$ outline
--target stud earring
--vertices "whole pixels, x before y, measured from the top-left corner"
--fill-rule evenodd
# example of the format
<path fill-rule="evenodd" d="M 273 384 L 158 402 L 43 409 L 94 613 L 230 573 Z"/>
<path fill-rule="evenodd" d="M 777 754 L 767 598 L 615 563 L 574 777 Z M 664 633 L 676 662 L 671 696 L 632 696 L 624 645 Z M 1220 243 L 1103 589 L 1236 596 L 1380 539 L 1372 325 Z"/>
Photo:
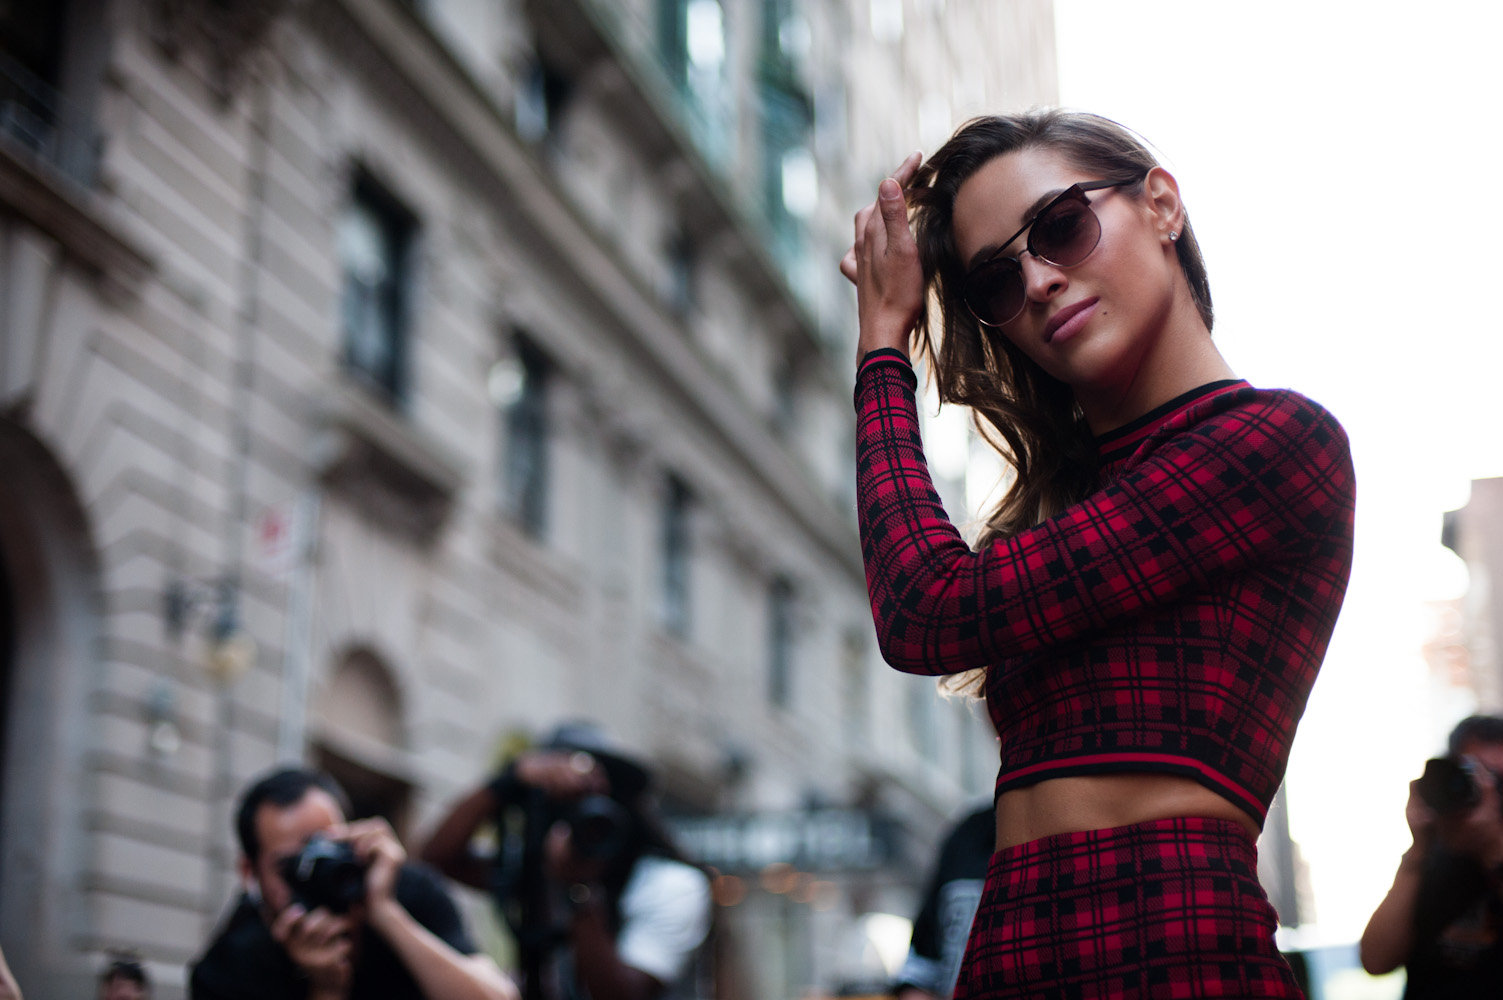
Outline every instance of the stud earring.
<path fill-rule="evenodd" d="M 1169 238 L 1171 242 L 1177 241 L 1179 235 L 1177 231 L 1171 231 L 1169 234 Z"/>

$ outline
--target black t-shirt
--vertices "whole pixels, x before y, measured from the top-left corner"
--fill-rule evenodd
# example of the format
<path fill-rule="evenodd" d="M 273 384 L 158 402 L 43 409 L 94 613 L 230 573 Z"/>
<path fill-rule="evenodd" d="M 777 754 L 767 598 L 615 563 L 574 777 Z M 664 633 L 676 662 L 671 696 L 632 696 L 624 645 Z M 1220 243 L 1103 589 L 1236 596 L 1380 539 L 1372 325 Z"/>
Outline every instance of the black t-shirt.
<path fill-rule="evenodd" d="M 910 951 L 894 985 L 893 993 L 909 985 L 940 997 L 949 997 L 953 992 L 995 844 L 996 829 L 995 810 L 989 805 L 967 816 L 955 826 L 943 844 L 920 911 L 915 920 Z"/>
<path fill-rule="evenodd" d="M 191 1000 L 296 1000 L 307 995 L 308 982 L 273 937 L 255 905 L 243 895 L 200 961 L 192 968 L 189 993 Z M 473 954 L 476 950 L 465 929 L 461 915 L 437 875 L 421 866 L 403 865 L 395 889 L 396 899 L 418 923 L 462 954 Z M 440 1000 L 425 997 L 403 963 L 379 934 L 364 926 L 361 933 L 350 995 L 351 1000 Z"/>
<path fill-rule="evenodd" d="M 1465 1000 L 1503 997 L 1503 901 L 1482 867 L 1471 860 L 1432 850 L 1426 857 L 1416 906 L 1415 945 L 1406 966 L 1407 980 L 1404 1000 Z"/>

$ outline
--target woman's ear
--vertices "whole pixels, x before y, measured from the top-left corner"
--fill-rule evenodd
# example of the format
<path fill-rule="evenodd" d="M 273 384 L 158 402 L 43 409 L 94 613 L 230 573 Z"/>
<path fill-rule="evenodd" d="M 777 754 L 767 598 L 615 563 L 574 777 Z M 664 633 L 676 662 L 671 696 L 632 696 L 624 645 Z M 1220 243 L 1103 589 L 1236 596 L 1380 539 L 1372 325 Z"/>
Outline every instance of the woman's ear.
<path fill-rule="evenodd" d="M 1156 166 L 1149 171 L 1144 180 L 1144 200 L 1152 215 L 1162 238 L 1166 241 L 1173 241 L 1185 228 L 1185 214 L 1176 179 L 1164 168 Z"/>

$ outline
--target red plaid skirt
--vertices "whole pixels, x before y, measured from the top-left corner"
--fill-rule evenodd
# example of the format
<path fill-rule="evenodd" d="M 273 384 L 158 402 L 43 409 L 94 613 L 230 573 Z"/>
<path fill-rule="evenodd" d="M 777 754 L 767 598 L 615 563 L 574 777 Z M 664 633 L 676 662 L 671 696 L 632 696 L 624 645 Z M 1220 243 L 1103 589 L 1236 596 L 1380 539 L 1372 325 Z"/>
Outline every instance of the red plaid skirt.
<path fill-rule="evenodd" d="M 1290 968 L 1274 947 L 1276 916 L 1257 878 L 1256 844 L 1239 824 L 1226 820 L 1179 818 L 1114 829 L 1057 835 L 994 853 L 955 996 L 956 1000 L 991 1000 L 995 998 L 1303 998 Z"/>

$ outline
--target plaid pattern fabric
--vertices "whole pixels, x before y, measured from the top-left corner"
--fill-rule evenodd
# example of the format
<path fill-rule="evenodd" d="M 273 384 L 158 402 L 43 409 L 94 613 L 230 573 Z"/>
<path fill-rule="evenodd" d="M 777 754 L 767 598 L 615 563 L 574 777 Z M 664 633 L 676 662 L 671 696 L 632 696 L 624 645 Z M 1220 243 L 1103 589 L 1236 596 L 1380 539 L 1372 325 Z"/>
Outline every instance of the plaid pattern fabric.
<path fill-rule="evenodd" d="M 896 352 L 872 352 L 857 379 L 859 517 L 871 605 L 883 656 L 898 670 L 938 674 L 988 666 L 986 700 L 1002 741 L 998 792 L 1058 776 L 1123 771 L 1173 773 L 1193 778 L 1223 795 L 1261 821 L 1284 773 L 1291 743 L 1344 597 L 1352 556 L 1354 479 L 1346 435 L 1331 414 L 1295 392 L 1256 390 L 1241 382 L 1217 384 L 1189 394 L 1104 440 L 1099 490 L 1059 515 L 973 554 L 948 520 L 929 476 L 922 449 L 912 368 Z"/>
<path fill-rule="evenodd" d="M 1278 920 L 1258 882 L 1255 844 L 1238 824 L 1223 820 L 1185 818 L 1049 837 L 993 854 L 980 910 L 975 918 L 956 1000 L 1131 998 L 1299 998 L 1303 996 L 1272 938 Z"/>

